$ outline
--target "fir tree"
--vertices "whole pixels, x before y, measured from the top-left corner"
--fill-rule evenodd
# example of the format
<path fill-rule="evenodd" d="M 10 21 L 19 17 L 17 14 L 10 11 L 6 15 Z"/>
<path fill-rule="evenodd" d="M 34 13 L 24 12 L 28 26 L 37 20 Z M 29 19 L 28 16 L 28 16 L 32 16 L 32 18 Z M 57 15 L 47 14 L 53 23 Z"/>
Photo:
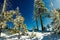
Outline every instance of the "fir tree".
<path fill-rule="evenodd" d="M 43 0 L 35 0 L 35 1 L 34 5 L 35 3 L 34 7 L 35 8 L 34 11 L 35 11 L 34 14 L 37 26 L 37 30 L 38 28 L 38 22 L 37 18 L 40 17 L 40 20 L 42 31 L 44 30 L 43 21 L 42 19 L 43 15 L 47 13 L 48 12 L 47 8 L 46 8 L 44 3 Z M 46 16 L 47 16 L 47 15 L 46 14 Z"/>

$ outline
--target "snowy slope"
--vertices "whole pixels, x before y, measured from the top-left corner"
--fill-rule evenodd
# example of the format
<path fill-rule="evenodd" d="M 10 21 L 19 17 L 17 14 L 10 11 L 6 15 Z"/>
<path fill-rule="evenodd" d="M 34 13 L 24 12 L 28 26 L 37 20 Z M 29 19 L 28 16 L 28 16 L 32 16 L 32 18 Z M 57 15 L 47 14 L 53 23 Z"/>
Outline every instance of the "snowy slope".
<path fill-rule="evenodd" d="M 33 32 L 36 33 L 36 36 L 34 38 L 30 38 L 32 33 L 32 32 L 28 32 L 30 36 L 21 36 L 21 38 L 19 40 L 49 40 L 49 38 L 52 40 L 54 39 L 52 38 L 56 38 L 53 40 L 57 39 L 55 40 L 60 40 L 60 36 L 58 35 L 59 36 L 55 35 L 51 35 L 51 32 L 47 32 L 41 33 L 43 32 Z M 2 38 L 5 37 L 4 39 L 9 40 L 18 40 L 18 36 L 17 37 L 18 33 L 13 35 L 9 35 L 9 36 L 3 33 L 1 33 L 2 35 L 1 34 Z M 0 37 L 0 39 L 1 39 L 1 38 Z"/>

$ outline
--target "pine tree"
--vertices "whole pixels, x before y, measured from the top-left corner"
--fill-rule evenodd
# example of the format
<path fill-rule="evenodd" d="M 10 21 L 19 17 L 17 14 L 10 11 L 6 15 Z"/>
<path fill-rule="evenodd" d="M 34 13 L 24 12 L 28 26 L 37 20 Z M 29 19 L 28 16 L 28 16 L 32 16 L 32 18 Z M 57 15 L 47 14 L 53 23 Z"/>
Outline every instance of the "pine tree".
<path fill-rule="evenodd" d="M 52 29 L 55 33 L 60 34 L 60 11 L 59 13 L 60 8 L 59 10 L 55 10 L 55 13 L 53 10 L 53 15 L 52 20 L 53 18 L 52 27 L 53 25 Z"/>
<path fill-rule="evenodd" d="M 34 10 L 35 12 L 36 24 L 38 24 L 37 19 L 39 17 L 40 17 L 40 21 L 42 30 L 43 32 L 44 28 L 42 18 L 42 17 L 44 14 L 45 13 L 49 12 L 48 11 L 46 7 L 45 6 L 44 2 L 41 0 L 35 0 L 35 1 L 34 5 L 35 3 L 34 7 L 35 9 Z M 37 27 L 38 29 L 38 26 Z"/>
<path fill-rule="evenodd" d="M 54 31 L 54 33 L 60 34 L 60 12 L 59 11 L 60 9 L 56 10 L 54 7 L 53 2 L 52 4 L 52 0 L 50 0 L 51 2 L 51 9 L 52 17 L 51 15 L 52 20 L 53 20 L 51 24 L 52 24 L 52 31 Z"/>

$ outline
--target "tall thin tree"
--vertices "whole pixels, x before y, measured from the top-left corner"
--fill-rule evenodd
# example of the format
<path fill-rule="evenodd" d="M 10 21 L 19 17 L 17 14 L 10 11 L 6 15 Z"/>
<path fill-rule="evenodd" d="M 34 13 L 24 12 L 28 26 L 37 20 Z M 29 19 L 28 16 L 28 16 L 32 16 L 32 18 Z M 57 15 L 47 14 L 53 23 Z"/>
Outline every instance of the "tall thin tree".
<path fill-rule="evenodd" d="M 37 13 L 36 14 L 40 17 L 40 21 L 42 30 L 43 32 L 44 28 L 42 18 L 42 17 L 44 14 L 45 13 L 49 12 L 48 11 L 44 4 L 42 0 L 36 0 L 35 5 L 35 10 L 37 10 Z"/>

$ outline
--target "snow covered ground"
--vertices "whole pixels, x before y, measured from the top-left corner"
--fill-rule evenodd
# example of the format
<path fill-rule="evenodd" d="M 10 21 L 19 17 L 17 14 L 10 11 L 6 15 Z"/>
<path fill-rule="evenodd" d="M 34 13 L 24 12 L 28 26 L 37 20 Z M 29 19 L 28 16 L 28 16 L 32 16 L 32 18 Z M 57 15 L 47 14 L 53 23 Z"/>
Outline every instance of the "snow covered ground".
<path fill-rule="evenodd" d="M 1 35 L 2 37 L 0 39 L 1 40 L 60 40 L 60 35 L 52 34 L 50 33 L 52 32 L 33 32 L 37 35 L 33 38 L 31 38 L 32 34 L 32 32 L 28 32 L 29 34 L 29 36 L 21 36 L 20 39 L 18 39 L 18 35 L 17 37 L 18 33 L 13 35 L 8 35 L 4 33 L 0 33 L 3 35 Z"/>

